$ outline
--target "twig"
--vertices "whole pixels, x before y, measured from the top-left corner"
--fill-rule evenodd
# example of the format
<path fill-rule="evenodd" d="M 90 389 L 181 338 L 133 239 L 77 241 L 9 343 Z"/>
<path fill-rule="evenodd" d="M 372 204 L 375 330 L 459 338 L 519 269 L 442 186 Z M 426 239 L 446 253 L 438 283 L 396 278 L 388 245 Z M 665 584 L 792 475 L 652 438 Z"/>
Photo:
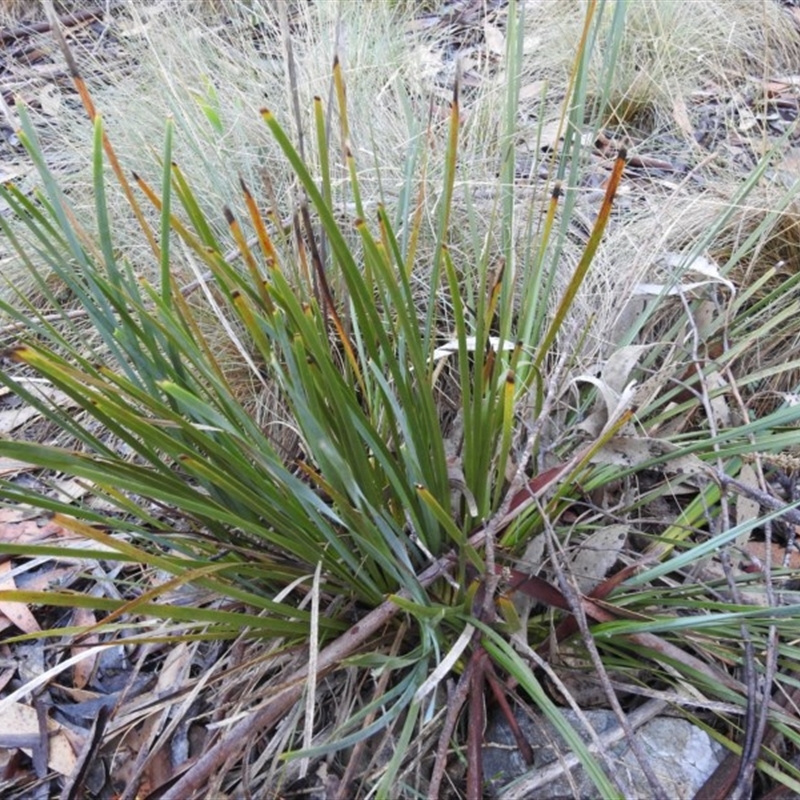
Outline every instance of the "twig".
<path fill-rule="evenodd" d="M 113 0 L 102 5 L 69 13 L 56 17 L 57 22 L 64 27 L 75 26 L 92 19 L 103 17 L 107 11 L 115 10 L 126 3 L 122 0 Z M 14 28 L 6 29 L 0 29 L 0 41 L 5 43 L 34 34 L 48 32 L 53 26 L 51 19 L 37 22 L 24 23 Z"/>
<path fill-rule="evenodd" d="M 643 748 L 634 735 L 634 731 L 613 687 L 588 624 L 586 613 L 578 592 L 569 579 L 561 565 L 560 558 L 561 552 L 556 552 L 557 547 L 561 550 L 556 535 L 544 510 L 540 504 L 540 512 L 545 524 L 545 533 L 550 559 L 555 571 L 561 590 L 566 598 L 578 627 L 584 645 L 595 669 L 597 678 L 627 740 L 628 744 L 650 787 L 655 800 L 668 800 L 668 796 L 655 774 Z"/>
<path fill-rule="evenodd" d="M 589 747 L 590 752 L 595 752 L 603 759 L 610 778 L 614 783 L 622 796 L 624 791 L 615 772 L 614 763 L 609 754 L 607 748 L 603 746 L 603 741 L 572 694 L 552 667 L 550 663 L 539 655 L 528 643 L 522 633 L 515 633 L 512 638 L 512 644 L 519 653 L 537 667 L 543 671 L 557 689 L 571 709 L 591 743 Z M 576 756 L 574 764 L 579 763 L 580 758 Z M 519 796 L 526 798 L 531 795 L 524 794 Z M 566 762 L 562 758 L 561 765 Z"/>
<path fill-rule="evenodd" d="M 721 471 L 711 471 L 711 475 L 717 482 L 723 490 L 732 489 L 749 498 L 757 501 L 762 505 L 773 510 L 781 511 L 787 522 L 796 525 L 800 525 L 800 512 L 797 508 L 798 502 L 786 504 L 770 494 L 747 485 L 727 475 Z"/>
<path fill-rule="evenodd" d="M 264 730 L 273 727 L 301 697 L 308 674 L 308 667 L 303 667 L 279 688 L 267 704 L 236 725 L 215 745 L 205 752 L 169 790 L 163 794 L 161 800 L 186 800 L 202 789 L 210 775 L 236 754 L 243 742 Z M 319 653 L 317 664 L 318 675 L 322 677 L 363 646 L 400 611 L 400 606 L 387 599 Z M 437 561 L 417 577 L 419 587 L 427 587 L 445 573 L 450 571 L 457 562 L 454 554 L 449 553 Z M 470 538 L 469 545 L 480 548 L 487 534 L 487 528 L 482 528 Z M 404 599 L 412 599 L 412 593 L 402 589 L 397 595 Z"/>
<path fill-rule="evenodd" d="M 428 800 L 438 800 L 447 762 L 447 753 L 450 740 L 462 709 L 469 693 L 472 679 L 472 673 L 476 667 L 475 659 L 469 659 L 466 668 L 461 676 L 454 692 L 448 699 L 447 712 L 440 735 L 433 769 L 428 789 Z M 344 800 L 338 796 L 336 800 Z"/>

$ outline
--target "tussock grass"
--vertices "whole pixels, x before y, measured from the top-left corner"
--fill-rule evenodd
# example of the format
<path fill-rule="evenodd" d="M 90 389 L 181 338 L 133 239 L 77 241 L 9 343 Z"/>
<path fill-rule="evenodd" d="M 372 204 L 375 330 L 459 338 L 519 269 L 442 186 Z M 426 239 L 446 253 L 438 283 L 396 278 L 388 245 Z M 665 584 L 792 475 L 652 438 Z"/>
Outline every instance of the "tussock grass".
<path fill-rule="evenodd" d="M 2 380 L 79 442 L 82 452 L 3 440 L 0 452 L 89 480 L 129 540 L 89 526 L 106 519 L 91 505 L 73 507 L 4 481 L 4 496 L 79 517 L 70 526 L 142 563 L 156 588 L 103 610 L 167 617 L 175 641 L 264 639 L 239 661 L 237 648 L 211 650 L 244 681 L 232 692 L 218 671 L 209 673 L 222 708 L 244 718 L 214 741 L 216 766 L 242 757 L 245 776 L 219 769 L 209 787 L 198 769 L 185 780 L 220 794 L 241 781 L 254 791 L 284 789 L 322 756 L 361 793 L 435 794 L 436 771 L 470 747 L 466 795 L 480 796 L 475 754 L 489 663 L 562 731 L 604 797 L 615 796 L 614 770 L 606 774 L 545 692 L 532 668 L 562 621 L 579 632 L 564 649 L 589 674 L 627 676 L 647 689 L 691 686 L 698 705 L 727 702 L 722 721 L 699 720 L 733 751 L 758 728 L 756 696 L 783 738 L 758 766 L 773 781 L 800 788 L 800 772 L 777 753 L 800 744 L 797 721 L 765 700 L 792 686 L 798 639 L 795 608 L 775 593 L 787 575 L 703 571 L 711 554 L 783 530 L 757 515 L 733 514 L 724 488 L 754 493 L 766 512 L 794 513 L 766 490 L 743 483 L 741 463 L 796 447 L 798 411 L 788 400 L 798 371 L 780 355 L 797 337 L 795 192 L 772 173 L 785 140 L 747 171 L 723 150 L 712 168 L 690 134 L 693 90 L 743 93 L 752 80 L 789 67 L 800 47 L 772 2 L 757 20 L 746 3 L 653 2 L 606 6 L 609 16 L 586 26 L 586 3 L 524 3 L 526 28 L 498 49 L 505 13 L 484 19 L 488 50 L 463 43 L 460 71 L 448 53 L 460 30 L 408 24 L 414 6 L 406 3 L 304 3 L 287 5 L 285 19 L 264 3 L 130 5 L 122 25 L 128 63 L 101 76 L 90 52 L 75 51 L 102 117 L 91 127 L 66 102 L 58 126 L 40 132 L 55 175 L 41 168 L 49 206 L 6 191 L 28 232 L 18 256 L 44 254 L 30 244 L 54 220 L 43 265 L 28 264 L 39 293 L 28 315 L 53 309 L 62 319 L 21 334 L 12 358 L 68 390 L 85 413 L 66 417 L 4 374 Z M 601 608 L 574 593 L 572 553 L 612 523 L 631 529 L 615 577 Z M 683 147 L 694 173 L 624 176 L 611 206 L 624 157 L 592 152 L 603 128 L 648 156 Z M 141 188 L 162 185 L 145 213 L 165 248 L 149 247 L 100 156 L 103 130 Z M 269 225 L 273 240 L 228 249 L 247 218 Z M 13 274 L 3 310 L 20 323 L 26 291 Z M 187 621 L 180 590 L 190 580 L 207 593 Z M 444 707 L 446 679 L 472 701 L 464 715 Z M 348 175 L 339 131 L 346 107 L 356 172 Z M 294 241 L 293 214 L 306 195 L 314 218 Z M 77 596 L 10 593 L 10 599 L 70 604 Z M 507 598 L 517 592 L 549 606 L 515 611 Z M 326 272 L 308 268 L 312 226 Z M 180 290 L 208 267 L 214 275 L 185 298 Z M 84 310 L 97 330 L 69 325 L 72 310 Z M 499 563 L 525 568 L 513 590 Z M 257 209 L 249 214 L 239 179 L 252 189 Z M 643 284 L 653 285 L 642 308 L 631 308 Z M 555 177 L 565 182 L 560 206 L 552 201 Z M 56 155 L 79 169 L 59 174 Z M 40 153 L 23 113 L 31 153 Z M 166 797 L 190 791 L 183 779 Z M 752 773 L 758 750 L 743 754 Z M 297 77 L 289 77 L 288 42 Z"/>

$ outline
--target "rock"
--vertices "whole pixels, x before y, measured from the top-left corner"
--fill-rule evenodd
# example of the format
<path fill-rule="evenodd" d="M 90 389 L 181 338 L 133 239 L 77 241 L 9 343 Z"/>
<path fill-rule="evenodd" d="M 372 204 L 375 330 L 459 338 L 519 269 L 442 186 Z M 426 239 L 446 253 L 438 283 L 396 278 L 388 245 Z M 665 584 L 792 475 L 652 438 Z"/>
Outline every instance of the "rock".
<path fill-rule="evenodd" d="M 528 768 L 517 749 L 514 738 L 501 714 L 496 714 L 489 725 L 483 755 L 483 774 L 491 797 L 545 800 L 560 798 L 579 798 L 583 800 L 595 800 L 599 793 L 582 768 L 576 765 L 567 776 L 558 761 L 571 756 L 567 746 L 550 723 L 541 717 L 533 719 L 517 710 L 517 719 L 534 752 L 535 760 L 533 768 Z M 683 719 L 663 716 L 651 720 L 636 730 L 637 740 L 648 757 L 651 768 L 666 794 L 676 800 L 691 799 L 725 756 L 726 750 L 702 730 Z M 624 737 L 609 747 L 616 767 L 614 776 L 625 792 L 625 798 L 637 799 L 652 797 L 652 789 Z M 613 712 L 606 710 L 586 710 L 585 715 L 601 739 L 608 732 L 618 728 L 618 721 Z M 563 710 L 564 717 L 588 742 L 588 737 L 572 711 Z M 605 769 L 604 759 L 598 757 L 599 764 Z M 524 780 L 516 782 L 524 774 Z M 546 781 L 536 784 L 537 779 Z"/>

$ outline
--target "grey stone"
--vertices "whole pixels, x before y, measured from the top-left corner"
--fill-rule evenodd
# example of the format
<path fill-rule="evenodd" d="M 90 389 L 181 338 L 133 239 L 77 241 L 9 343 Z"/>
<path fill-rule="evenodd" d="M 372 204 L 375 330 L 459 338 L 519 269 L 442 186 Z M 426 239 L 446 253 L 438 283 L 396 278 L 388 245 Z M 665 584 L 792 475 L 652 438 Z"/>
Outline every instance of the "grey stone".
<path fill-rule="evenodd" d="M 569 748 L 550 723 L 540 717 L 533 719 L 518 710 L 517 719 L 534 752 L 535 763 L 531 769 L 525 764 L 506 721 L 499 714 L 493 718 L 488 728 L 483 755 L 483 771 L 490 797 L 547 800 L 559 798 L 579 798 L 583 800 L 595 800 L 599 792 L 579 764 L 569 771 L 557 770 L 559 760 L 570 758 Z M 691 799 L 725 756 L 726 750 L 702 730 L 683 719 L 663 716 L 651 720 L 637 729 L 635 735 L 665 793 L 676 800 Z M 624 736 L 609 747 L 614 765 L 614 777 L 623 790 L 625 800 L 646 800 L 654 793 Z M 585 715 L 601 739 L 619 727 L 616 716 L 609 710 L 586 710 Z M 587 742 L 588 737 L 573 711 L 564 709 L 563 716 Z M 542 785 L 533 784 L 533 779 L 557 772 Z M 596 756 L 601 767 L 607 770 L 603 759 Z M 524 775 L 522 782 L 515 780 Z"/>

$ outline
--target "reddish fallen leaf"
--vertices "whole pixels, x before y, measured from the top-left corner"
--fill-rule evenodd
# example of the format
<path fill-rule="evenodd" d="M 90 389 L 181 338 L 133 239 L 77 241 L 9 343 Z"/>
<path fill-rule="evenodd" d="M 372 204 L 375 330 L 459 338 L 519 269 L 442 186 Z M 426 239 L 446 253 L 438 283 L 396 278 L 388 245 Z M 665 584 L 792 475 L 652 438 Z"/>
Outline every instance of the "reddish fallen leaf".
<path fill-rule="evenodd" d="M 638 155 L 631 155 L 628 159 L 628 165 L 635 168 L 654 169 L 669 172 L 674 172 L 678 170 L 675 165 L 668 161 L 654 157 Z"/>
<path fill-rule="evenodd" d="M 97 655 L 79 660 L 73 668 L 73 683 L 76 688 L 82 689 L 87 686 L 95 668 Z M 97 621 L 93 612 L 85 608 L 74 608 L 72 618 L 72 626 L 89 626 L 96 625 Z M 72 647 L 70 652 L 73 656 L 83 652 L 85 648 L 99 643 L 99 636 L 95 633 L 90 633 L 80 638 L 80 644 Z"/>
<path fill-rule="evenodd" d="M 767 561 L 767 546 L 765 542 L 751 542 L 744 545 L 742 549 L 748 558 L 741 566 L 742 571 L 748 573 L 763 572 Z M 786 548 L 776 543 L 772 543 L 770 547 L 770 562 L 773 569 L 787 568 L 793 570 L 800 570 L 800 552 L 795 548 L 787 555 Z"/>
<path fill-rule="evenodd" d="M 777 97 L 796 90 L 796 86 L 790 82 L 782 81 L 768 81 L 763 85 L 763 89 L 766 95 L 771 98 Z"/>
<path fill-rule="evenodd" d="M 55 535 L 62 535 L 67 532 L 60 526 L 47 519 L 40 511 L 25 507 L 13 507 L 11 508 L 0 509 L 0 542 L 11 544 L 27 544 L 37 542 Z"/>

